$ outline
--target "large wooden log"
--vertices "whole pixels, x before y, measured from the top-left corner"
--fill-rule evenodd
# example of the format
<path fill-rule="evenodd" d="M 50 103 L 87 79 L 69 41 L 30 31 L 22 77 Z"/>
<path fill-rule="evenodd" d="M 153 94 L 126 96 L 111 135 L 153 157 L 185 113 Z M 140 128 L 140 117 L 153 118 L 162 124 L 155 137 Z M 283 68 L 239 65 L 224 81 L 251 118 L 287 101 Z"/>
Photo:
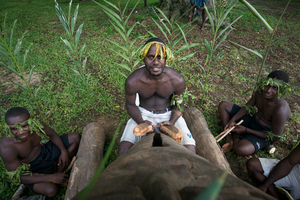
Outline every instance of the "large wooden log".
<path fill-rule="evenodd" d="M 94 122 L 89 124 L 85 127 L 83 131 L 82 136 L 77 155 L 76 156 L 77 158 L 74 164 L 71 172 L 67 189 L 65 197 L 65 200 L 71 199 L 78 193 L 87 186 L 93 176 L 99 165 L 103 157 L 103 150 L 105 139 L 105 135 L 104 130 L 100 123 Z"/>
<path fill-rule="evenodd" d="M 183 111 L 183 116 L 193 136 L 196 141 L 196 153 L 201 156 L 205 158 L 211 163 L 221 169 L 228 169 L 230 174 L 234 175 L 226 158 L 219 145 L 216 141 L 216 140 L 208 128 L 207 123 L 204 116 L 203 115 L 197 108 L 192 107 L 190 108 L 186 108 L 184 112 Z"/>
<path fill-rule="evenodd" d="M 120 156 L 104 170 L 98 178 L 96 183 L 85 199 L 90 200 L 98 199 L 105 200 L 128 199 L 145 200 L 192 200 L 217 177 L 222 173 L 221 169 L 215 166 L 202 157 L 193 153 L 182 145 L 177 142 L 167 135 L 160 134 L 162 141 L 162 145 L 153 147 L 153 138 L 154 134 L 149 134 L 137 143 L 126 153 Z M 265 200 L 274 198 L 237 178 L 229 174 L 222 189 L 218 199 L 226 200 L 237 199 Z M 78 199 L 79 195 L 74 198 Z"/>

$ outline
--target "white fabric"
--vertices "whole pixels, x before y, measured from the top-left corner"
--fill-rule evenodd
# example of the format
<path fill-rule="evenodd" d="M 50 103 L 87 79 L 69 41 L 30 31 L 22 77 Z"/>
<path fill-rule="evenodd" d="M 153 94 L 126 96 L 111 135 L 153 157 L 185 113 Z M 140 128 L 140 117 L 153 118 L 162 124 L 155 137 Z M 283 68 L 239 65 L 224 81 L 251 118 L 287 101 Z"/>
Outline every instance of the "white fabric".
<path fill-rule="evenodd" d="M 155 128 L 157 124 L 161 123 L 170 119 L 171 113 L 173 111 L 169 111 L 165 113 L 161 114 L 154 114 L 151 112 L 141 107 L 138 107 L 141 112 L 143 119 L 146 120 L 151 121 L 155 126 Z M 129 119 L 124 130 L 123 134 L 121 138 L 121 142 L 126 141 L 130 142 L 134 144 L 147 135 L 141 136 L 135 136 L 133 133 L 133 129 L 138 125 L 132 118 L 130 119 Z M 180 129 L 183 134 L 183 138 L 181 144 L 186 145 L 195 145 L 195 141 L 192 136 L 182 116 L 175 122 L 177 123 L 173 124 L 178 128 Z M 155 130 L 156 132 L 160 133 L 160 132 L 156 127 Z"/>
<path fill-rule="evenodd" d="M 274 184 L 284 188 L 290 191 L 291 196 L 296 200 L 296 199 L 300 199 L 300 165 L 298 164 L 295 166 L 294 166 L 290 173 L 286 176 L 281 179 L 280 179 L 274 183 Z M 259 158 L 260 161 L 264 171 L 264 175 L 268 178 L 269 174 L 273 168 L 280 160 L 275 159 Z"/>

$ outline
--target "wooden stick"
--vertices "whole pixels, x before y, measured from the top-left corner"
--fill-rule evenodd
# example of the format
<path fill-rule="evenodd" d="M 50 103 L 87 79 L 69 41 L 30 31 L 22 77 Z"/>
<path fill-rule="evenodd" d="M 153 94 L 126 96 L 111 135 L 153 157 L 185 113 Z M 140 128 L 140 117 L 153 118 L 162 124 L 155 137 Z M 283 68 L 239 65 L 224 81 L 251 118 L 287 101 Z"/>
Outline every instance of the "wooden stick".
<path fill-rule="evenodd" d="M 216 141 L 219 142 L 221 140 L 233 130 L 236 126 L 241 124 L 243 121 L 242 119 L 241 121 L 236 124 L 236 125 L 232 127 L 223 134 L 222 137 L 221 137 Z"/>
<path fill-rule="evenodd" d="M 224 131 L 219 134 L 220 135 L 215 136 L 215 140 L 216 139 L 225 133 L 227 130 L 224 130 Z"/>
<path fill-rule="evenodd" d="M 66 173 L 67 173 L 72 167 L 76 159 L 76 156 L 73 156 L 72 160 L 69 165 L 67 169 L 63 172 Z"/>

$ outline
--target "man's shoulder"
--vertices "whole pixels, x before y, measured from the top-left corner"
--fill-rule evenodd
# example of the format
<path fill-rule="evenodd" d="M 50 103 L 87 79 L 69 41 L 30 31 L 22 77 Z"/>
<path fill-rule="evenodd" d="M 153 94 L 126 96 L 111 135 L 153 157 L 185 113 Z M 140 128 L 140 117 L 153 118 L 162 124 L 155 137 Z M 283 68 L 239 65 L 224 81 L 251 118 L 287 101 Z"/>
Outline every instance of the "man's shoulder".
<path fill-rule="evenodd" d="M 14 140 L 13 139 L 8 137 L 4 135 L 4 137 L 3 135 L 0 141 L 0 156 L 2 157 L 16 150 L 14 143 Z"/>

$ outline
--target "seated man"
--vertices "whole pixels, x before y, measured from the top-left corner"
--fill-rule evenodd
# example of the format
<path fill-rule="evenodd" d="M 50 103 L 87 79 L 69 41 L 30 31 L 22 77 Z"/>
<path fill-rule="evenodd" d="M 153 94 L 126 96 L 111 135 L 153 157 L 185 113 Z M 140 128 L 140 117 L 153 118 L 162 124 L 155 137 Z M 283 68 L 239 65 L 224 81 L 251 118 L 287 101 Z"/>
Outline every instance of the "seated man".
<path fill-rule="evenodd" d="M 266 192 L 275 197 L 280 199 L 279 193 L 276 189 L 275 185 L 282 187 L 290 191 L 291 196 L 296 200 L 300 198 L 300 145 L 298 144 L 296 148 L 292 150 L 290 154 L 287 157 L 280 161 L 275 159 L 259 158 L 251 158 L 247 163 L 248 172 L 249 172 L 252 179 L 260 184 L 258 188 L 265 192 Z"/>
<path fill-rule="evenodd" d="M 183 134 L 182 144 L 193 152 L 195 152 L 195 142 L 182 116 L 182 112 L 177 105 L 173 106 L 171 104 L 172 95 L 182 95 L 185 91 L 185 82 L 183 77 L 175 70 L 169 67 L 166 67 L 166 61 L 172 57 L 171 51 L 168 49 L 163 41 L 157 38 L 152 38 L 147 41 L 142 51 L 141 57 L 146 64 L 132 73 L 127 79 L 125 85 L 126 109 L 131 118 L 128 122 L 123 133 L 119 147 L 119 155 L 120 155 L 126 152 L 137 142 L 144 136 L 136 136 L 133 134 L 133 130 L 137 125 L 145 122 L 153 126 L 149 132 L 161 132 L 156 127 L 156 125 L 175 125 Z M 140 106 L 136 106 L 135 101 L 138 93 L 139 96 Z M 183 108 L 183 103 L 180 104 L 181 108 Z"/>
<path fill-rule="evenodd" d="M 225 143 L 222 147 L 223 152 L 229 152 L 232 148 L 238 154 L 244 156 L 250 155 L 271 144 L 271 142 L 276 140 L 278 136 L 281 136 L 284 130 L 285 123 L 291 115 L 289 104 L 283 99 L 279 97 L 290 91 L 288 83 L 289 77 L 284 71 L 279 70 L 275 70 L 268 75 L 268 78 L 260 80 L 257 85 L 258 89 L 252 96 L 246 105 L 241 108 L 238 106 L 229 102 L 222 101 L 218 107 L 221 120 L 225 130 L 235 126 L 236 122 L 243 120 L 242 124 L 237 126 L 232 130 L 232 134 L 227 134 Z M 256 113 L 254 106 L 258 107 Z"/>
<path fill-rule="evenodd" d="M 7 111 L 5 116 L 6 126 L 6 132 L 2 137 L 0 141 L 0 155 L 7 170 L 7 174 L 11 176 L 13 181 L 17 181 L 27 185 L 33 192 L 50 197 L 54 197 L 59 192 L 59 186 L 67 183 L 68 176 L 62 172 L 70 164 L 70 159 L 76 154 L 80 141 L 80 135 L 77 133 L 73 133 L 59 137 L 55 131 L 43 123 L 35 119 L 31 118 L 29 113 L 25 108 L 19 107 L 14 107 Z M 50 141 L 45 144 L 40 144 L 41 140 L 41 134 L 49 135 Z"/>

